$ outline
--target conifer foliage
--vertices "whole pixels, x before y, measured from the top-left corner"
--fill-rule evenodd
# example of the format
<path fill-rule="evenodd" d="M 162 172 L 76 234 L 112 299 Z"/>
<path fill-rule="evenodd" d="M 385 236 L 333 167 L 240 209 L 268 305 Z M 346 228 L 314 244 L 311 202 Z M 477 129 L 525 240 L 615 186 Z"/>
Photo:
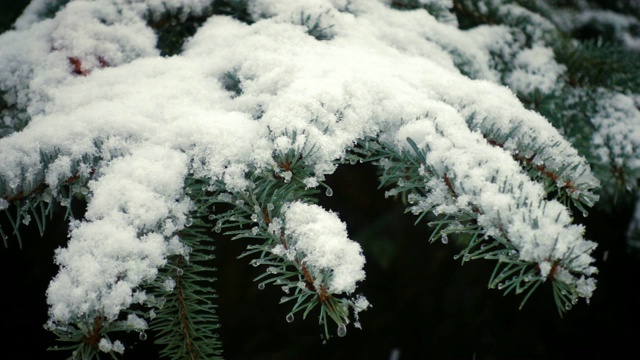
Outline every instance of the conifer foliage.
<path fill-rule="evenodd" d="M 59 268 L 46 293 L 50 313 L 46 327 L 61 339 L 60 349 L 79 359 L 120 356 L 127 348 L 119 336 L 132 331 L 153 339 L 161 356 L 172 359 L 215 359 L 224 354 L 217 332 L 221 325 L 216 313 L 216 277 L 225 276 L 225 268 L 216 271 L 216 244 L 223 236 L 247 243 L 245 252 L 236 255 L 265 272 L 256 278 L 258 289 L 276 285 L 284 294 L 279 301 L 290 310 L 283 322 L 318 320 L 324 340 L 346 336 L 372 306 L 357 285 L 367 281 L 364 267 L 368 254 L 350 237 L 340 215 L 318 204 L 318 197 L 334 193 L 325 181 L 338 167 L 368 162 L 378 167 L 380 187 L 403 203 L 429 239 L 459 246 L 458 261 L 488 260 L 496 264 L 487 286 L 521 296 L 521 307 L 539 287 L 550 287 L 560 316 L 581 301 L 588 302 L 596 290 L 597 271 L 592 254 L 599 244 L 585 237 L 585 227 L 578 222 L 594 207 L 608 211 L 637 198 L 640 172 L 640 6 L 639 2 L 501 0 L 323 0 L 301 1 L 241 0 L 33 0 L 11 27 L 0 36 L 0 208 L 10 226 L 0 228 L 5 247 L 24 244 L 21 229 L 34 221 L 42 234 L 58 205 L 67 210 L 68 241 L 52 259 Z M 629 251 L 640 249 L 640 215 L 636 215 L 628 230 Z M 81 199 L 87 206 L 82 215 L 73 213 L 71 203 Z"/>

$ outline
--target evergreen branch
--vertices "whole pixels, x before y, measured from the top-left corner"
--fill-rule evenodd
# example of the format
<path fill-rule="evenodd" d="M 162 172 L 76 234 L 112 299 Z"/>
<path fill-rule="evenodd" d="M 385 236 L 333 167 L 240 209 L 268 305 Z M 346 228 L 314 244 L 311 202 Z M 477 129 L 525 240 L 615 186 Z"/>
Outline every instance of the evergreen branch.
<path fill-rule="evenodd" d="M 307 161 L 314 151 L 314 146 L 303 152 L 299 152 L 293 149 L 274 153 L 275 165 L 271 172 L 258 170 L 249 176 L 252 186 L 242 191 L 218 194 L 214 202 L 224 204 L 229 210 L 212 214 L 211 219 L 217 221 L 214 230 L 220 232 L 223 228 L 226 235 L 233 235 L 232 239 L 249 238 L 260 240 L 262 244 L 250 244 L 239 257 L 258 256 L 249 262 L 254 266 L 267 266 L 266 271 L 253 280 L 258 282 L 258 288 L 262 289 L 269 284 L 279 286 L 288 295 L 293 288 L 293 294 L 285 296 L 281 299 L 281 303 L 296 300 L 286 320 L 292 322 L 296 312 L 303 311 L 303 320 L 315 306 L 320 306 L 319 323 L 324 326 L 326 339 L 331 337 L 327 324 L 329 318 L 338 325 L 338 336 L 346 335 L 346 324 L 350 323 L 348 310 L 353 309 L 355 313 L 363 310 L 367 306 L 352 299 L 340 298 L 331 292 L 327 285 L 332 275 L 324 270 L 310 268 L 303 258 L 304 254 L 296 252 L 291 246 L 289 236 L 285 228 L 284 210 L 286 205 L 298 200 L 313 201 L 313 195 L 319 191 L 315 188 L 308 188 L 303 179 L 312 178 L 313 174 Z M 219 183 L 217 188 L 225 188 L 224 183 Z"/>
<path fill-rule="evenodd" d="M 214 14 L 231 16 L 233 18 L 248 24 L 252 24 L 254 21 L 248 10 L 248 0 L 213 0 L 212 6 Z"/>
<path fill-rule="evenodd" d="M 465 19 L 465 23 L 460 24 L 462 28 L 469 28 L 475 26 L 479 24 L 486 24 L 493 25 L 498 24 L 498 20 L 495 13 L 488 13 L 480 11 L 480 10 L 475 3 L 465 0 L 453 0 L 453 9 L 459 19 Z"/>
<path fill-rule="evenodd" d="M 310 14 L 306 14 L 301 11 L 299 23 L 307 28 L 307 34 L 315 38 L 316 40 L 321 41 L 331 40 L 334 36 L 328 31 L 334 26 L 332 25 L 323 27 L 321 24 L 321 20 L 322 14 L 319 14 L 313 21 Z"/>
<path fill-rule="evenodd" d="M 64 205 L 66 209 L 65 219 L 72 217 L 71 200 L 74 195 L 81 192 L 88 180 L 84 178 L 80 184 L 80 176 L 73 176 L 66 180 L 58 190 L 58 194 L 54 198 L 47 184 L 43 182 L 27 193 L 21 191 L 17 194 L 0 199 L 5 200 L 7 205 L 4 209 L 0 206 L 12 226 L 13 230 L 12 234 L 16 237 L 20 248 L 22 248 L 22 238 L 19 229 L 21 225 L 28 225 L 32 217 L 31 213 L 36 221 L 40 235 L 44 234 L 47 218 L 51 219 L 53 215 L 54 204 L 57 203 Z M 8 247 L 7 236 L 0 226 L 0 236 L 3 239 L 5 247 Z M 11 208 L 8 204 L 12 204 L 15 211 L 15 217 L 11 213 Z"/>
<path fill-rule="evenodd" d="M 69 325 L 64 326 L 52 326 L 52 324 L 46 324 L 49 328 L 57 337 L 58 341 L 75 343 L 73 345 L 63 346 L 62 347 L 56 346 L 49 349 L 62 351 L 73 350 L 70 359 L 78 359 L 87 360 L 99 358 L 98 352 L 99 348 L 98 343 L 104 332 L 104 329 L 101 316 L 92 317 L 88 316 L 86 320 L 76 323 L 77 327 Z"/>
<path fill-rule="evenodd" d="M 18 96 L 14 93 L 10 93 L 0 88 L 0 138 L 6 137 L 13 133 L 18 132 L 25 128 L 30 121 L 31 118 L 25 109 L 19 106 L 14 101 L 7 101 L 7 98 L 13 97 L 14 98 Z"/>
<path fill-rule="evenodd" d="M 65 346 L 54 346 L 49 348 L 49 350 L 62 351 L 67 351 L 71 350 L 70 360 L 82 360 L 101 359 L 101 353 L 107 353 L 111 359 L 117 359 L 119 354 L 124 352 L 124 345 L 118 340 L 112 342 L 109 336 L 110 333 L 124 331 L 128 332 L 132 330 L 140 332 L 140 339 L 143 340 L 147 337 L 143 330 L 146 329 L 146 322 L 138 317 L 139 312 L 132 310 L 127 310 L 128 315 L 126 319 L 115 320 L 111 321 L 99 314 L 90 313 L 85 315 L 80 319 L 71 324 L 60 324 L 49 321 L 44 327 L 54 333 L 59 341 L 73 344 Z"/>
<path fill-rule="evenodd" d="M 225 89 L 233 94 L 232 97 L 234 98 L 239 96 L 243 93 L 242 86 L 242 81 L 238 75 L 237 71 L 228 71 L 224 73 L 224 76 L 221 80 L 222 84 Z"/>
<path fill-rule="evenodd" d="M 46 327 L 59 337 L 74 358 L 118 357 L 126 348 L 111 333 L 131 330 L 144 341 L 149 328 L 162 357 L 191 359 L 216 358 L 221 355 L 215 301 L 211 230 L 248 243 L 239 257 L 264 270 L 253 279 L 259 289 L 274 285 L 286 293 L 279 302 L 290 308 L 285 320 L 317 314 L 326 339 L 334 322 L 338 336 L 344 336 L 350 323 L 358 327 L 358 313 L 369 306 L 365 298 L 352 294 L 364 276 L 364 257 L 337 214 L 316 205 L 318 191 L 334 192 L 323 180 L 340 163 L 372 162 L 380 168 L 380 187 L 430 228 L 429 242 L 449 243 L 453 236 L 461 263 L 477 259 L 492 260 L 495 265 L 487 286 L 522 298 L 520 309 L 544 281 L 550 283 L 560 316 L 582 298 L 588 302 L 595 288 L 594 243 L 584 239 L 584 227 L 574 224 L 572 209 L 584 213 L 599 200 L 597 192 L 638 194 L 640 174 L 638 131 L 640 74 L 636 56 L 628 51 L 637 40 L 632 31 L 640 22 L 622 13 L 598 24 L 615 25 L 616 39 L 629 49 L 600 40 L 581 41 L 574 31 L 586 23 L 566 8 L 594 11 L 594 2 L 521 0 L 390 0 L 383 3 L 322 2 L 321 7 L 300 3 L 291 8 L 266 1 L 229 0 L 132 2 L 109 0 L 84 1 L 54 0 L 27 7 L 12 31 L 0 35 L 0 67 L 7 69 L 0 77 L 0 207 L 7 217 L 1 237 L 15 236 L 22 247 L 22 227 L 35 221 L 41 236 L 58 204 L 66 208 L 65 219 L 71 217 L 71 203 L 76 197 L 87 199 L 86 219 L 72 219 L 67 246 L 56 250 L 55 261 L 60 270 L 47 291 L 50 320 Z M 637 12 L 640 6 L 614 4 L 607 7 Z M 560 26 L 567 18 L 581 24 Z"/>
<path fill-rule="evenodd" d="M 437 0 L 392 0 L 389 6 L 393 9 L 404 11 L 408 11 L 420 9 L 424 9 L 440 21 L 445 22 L 453 22 L 454 16 L 451 12 L 452 8 L 447 7 L 448 3 Z"/>
<path fill-rule="evenodd" d="M 548 278 L 552 283 L 563 282 L 565 287 L 572 288 L 571 296 L 555 295 L 557 305 L 560 312 L 575 303 L 580 295 L 588 298 L 588 293 L 581 293 L 577 288 L 584 286 L 586 290 L 592 285 L 583 277 L 577 279 L 572 273 L 579 275 L 590 270 L 574 265 L 574 261 L 577 257 L 568 252 L 560 260 L 550 259 L 540 263 L 521 259 L 519 254 L 522 250 L 507 232 L 504 220 L 499 215 L 487 225 L 487 219 L 481 224 L 478 220 L 480 216 L 487 216 L 480 205 L 471 203 L 470 211 L 462 209 L 444 211 L 444 218 L 428 222 L 429 227 L 435 227 L 428 241 L 433 242 L 439 239 L 444 243 L 448 243 L 448 234 L 467 234 L 471 236 L 467 244 L 455 258 L 462 258 L 462 262 L 478 258 L 498 261 L 488 287 L 504 290 L 505 295 L 511 292 L 519 294 L 529 290 L 521 305 L 530 297 L 530 293 Z M 457 198 L 467 193 L 462 182 L 457 181 L 446 172 L 441 174 L 428 164 L 427 155 L 428 149 L 421 149 L 412 139 L 407 138 L 409 151 L 402 147 L 398 150 L 391 147 L 378 144 L 370 145 L 385 153 L 384 160 L 377 163 L 382 167 L 381 186 L 394 186 L 387 194 L 401 194 L 410 201 L 407 210 L 422 218 L 428 213 L 438 213 L 437 208 L 447 204 L 436 204 L 427 200 L 429 191 L 439 193 L 445 190 L 450 200 L 443 201 L 455 203 Z M 505 179 L 500 192 L 511 193 L 522 190 L 523 182 L 516 188 Z M 517 206 L 527 207 L 532 206 L 526 197 L 518 201 Z M 522 213 L 523 221 L 531 221 L 534 229 L 539 227 L 538 219 L 534 218 L 527 220 Z M 586 254 L 594 248 L 587 245 L 580 254 Z M 546 202 L 541 198 L 538 208 L 546 207 Z M 561 214 L 558 213 L 554 222 L 558 222 Z M 432 188 L 439 183 L 442 189 Z M 490 182 L 495 183 L 498 179 L 494 177 Z M 546 170 L 540 166 L 537 170 Z"/>
<path fill-rule="evenodd" d="M 24 175 L 19 187 L 15 193 L 10 193 L 10 188 L 5 184 L 6 180 L 0 178 L 0 189 L 2 193 L 1 199 L 11 203 L 15 203 L 23 200 L 41 196 L 51 189 L 50 185 L 44 179 L 44 175 L 48 168 L 59 155 L 57 150 L 51 155 L 40 151 L 41 166 L 43 170 L 35 175 L 35 180 L 31 179 L 27 180 Z M 93 158 L 85 155 L 80 160 L 74 161 L 71 165 L 71 175 L 64 179 L 60 179 L 56 186 L 61 188 L 68 187 L 79 191 L 93 177 L 97 164 L 101 160 L 97 157 Z M 29 182 L 32 186 L 28 186 Z M 89 170 L 86 170 L 87 166 Z"/>
<path fill-rule="evenodd" d="M 598 152 L 593 150 L 593 144 L 601 136 L 606 136 L 607 129 L 597 130 L 592 119 L 600 117 L 618 124 L 620 119 L 608 119 L 612 114 L 606 111 L 599 115 L 597 107 L 608 107 L 607 96 L 602 96 L 603 91 L 631 94 L 638 93 L 640 86 L 637 56 L 634 51 L 612 41 L 606 41 L 601 37 L 585 40 L 578 40 L 573 36 L 560 30 L 561 26 L 551 22 L 556 6 L 540 2 L 525 0 L 494 2 L 483 1 L 456 0 L 453 5 L 463 28 L 473 27 L 483 24 L 498 24 L 508 26 L 510 30 L 526 37 L 525 48 L 542 45 L 551 48 L 554 54 L 553 63 L 564 68 L 559 75 L 560 82 L 554 88 L 543 94 L 536 90 L 529 94 L 522 94 L 516 89 L 519 97 L 527 107 L 539 112 L 552 122 L 588 160 L 598 180 L 604 184 L 599 192 L 616 202 L 620 193 L 636 187 L 638 169 L 620 166 L 619 161 L 611 161 L 594 157 Z M 595 195 L 591 180 L 587 181 L 586 192 L 561 173 L 565 170 L 556 168 L 536 169 L 536 165 L 527 167 L 535 179 L 543 179 L 548 193 L 554 195 L 559 194 L 559 200 L 568 207 L 577 209 L 586 215 L 588 207 L 592 207 L 601 196 Z M 508 74 L 513 71 L 513 54 L 506 54 L 497 59 L 507 65 L 504 69 L 496 66 L 501 73 L 503 83 L 507 84 Z M 618 136 L 615 146 L 610 147 L 612 153 L 634 141 L 625 139 L 622 147 Z M 517 150 L 522 155 L 530 146 L 526 144 L 519 144 Z M 488 141 L 495 141 L 496 145 L 506 143 L 489 135 Z M 524 164 L 529 159 L 528 155 L 519 160 Z M 630 156 L 626 156 L 630 163 L 636 162 Z M 571 170 L 571 166 L 566 166 L 566 170 Z"/>
<path fill-rule="evenodd" d="M 207 19 L 213 15 L 223 15 L 230 16 L 238 20 L 250 24 L 254 22 L 248 11 L 246 0 L 211 0 L 211 4 L 195 15 L 188 9 L 180 8 L 173 10 L 168 9 L 162 15 L 150 12 L 146 15 L 148 26 L 153 29 L 157 36 L 157 41 L 156 46 L 161 52 L 161 56 L 169 56 L 180 54 L 185 40 L 194 35 L 198 29 Z"/>
<path fill-rule="evenodd" d="M 485 24 L 490 25 L 505 25 L 525 38 L 525 47 L 530 47 L 539 40 L 548 41 L 558 36 L 559 33 L 554 25 L 546 18 L 542 17 L 538 12 L 543 10 L 538 6 L 523 6 L 516 1 L 507 0 L 499 2 L 484 0 L 453 0 L 453 10 L 457 16 L 460 23 L 460 28 L 466 29 Z M 535 31 L 526 31 L 526 29 L 535 29 Z"/>
<path fill-rule="evenodd" d="M 601 87 L 621 92 L 640 92 L 640 70 L 640 63 L 636 54 L 610 42 L 605 42 L 599 39 L 580 42 L 560 42 L 556 45 L 555 50 L 558 61 L 567 66 L 566 83 L 572 87 L 586 87 L 595 89 Z"/>
<path fill-rule="evenodd" d="M 637 181 L 640 177 L 640 169 L 636 166 L 638 155 L 638 143 L 634 140 L 639 129 L 633 124 L 638 116 L 637 110 L 630 106 L 625 107 L 625 99 L 604 88 L 596 89 L 569 89 L 560 94 L 546 97 L 555 99 L 550 107 L 540 106 L 535 109 L 551 121 L 553 125 L 561 131 L 587 160 L 595 176 L 601 184 L 598 194 L 602 201 L 597 202 L 600 207 L 610 207 L 622 200 L 619 194 L 633 192 L 637 190 Z M 567 205 L 571 204 L 584 212 L 580 207 L 589 204 L 581 201 L 573 201 L 571 195 L 584 193 L 578 191 L 572 194 L 562 193 L 561 201 Z M 601 149 L 595 152 L 595 147 Z M 619 132 L 624 128 L 624 133 Z M 550 188 L 550 193 L 555 189 Z M 628 123 L 624 127 L 622 123 Z"/>
<path fill-rule="evenodd" d="M 41 151 L 39 155 L 42 170 L 34 175 L 28 181 L 26 175 L 22 174 L 20 185 L 15 190 L 7 185 L 7 181 L 0 176 L 0 211 L 3 211 L 11 224 L 13 229 L 13 233 L 18 241 L 20 248 L 22 247 L 22 239 L 19 229 L 20 225 L 28 225 L 32 214 L 36 221 L 41 236 L 43 235 L 46 225 L 46 219 L 52 217 L 55 203 L 65 207 L 65 220 L 73 216 L 71 204 L 74 197 L 85 197 L 88 193 L 87 183 L 92 179 L 101 158 L 84 155 L 78 160 L 72 161 L 70 167 L 71 175 L 58 180 L 54 187 L 45 181 L 45 173 L 60 155 L 57 149 L 50 154 Z M 0 227 L 0 236 L 7 247 L 7 236 Z M 11 214 L 10 205 L 14 205 L 15 211 L 15 217 Z M 95 141 L 97 147 L 100 141 Z"/>
<path fill-rule="evenodd" d="M 31 218 L 34 218 L 37 224 L 40 236 L 43 236 L 46 224 L 47 218 L 51 219 L 53 212 L 53 200 L 46 201 L 44 196 L 18 201 L 15 205 L 15 217 L 12 216 L 9 206 L 4 211 L 5 214 L 13 228 L 13 234 L 16 238 L 21 249 L 22 247 L 22 238 L 20 234 L 19 228 L 21 224 L 29 225 Z M 8 247 L 7 236 L 0 226 L 0 237 L 2 237 L 5 247 Z"/>
<path fill-rule="evenodd" d="M 591 207 L 596 203 L 599 197 L 593 191 L 597 181 L 590 174 L 590 169 L 580 162 L 566 163 L 559 163 L 553 167 L 548 164 L 557 162 L 553 161 L 553 149 L 560 146 L 559 142 L 548 144 L 540 144 L 533 147 L 517 139 L 515 149 L 506 149 L 505 144 L 519 138 L 522 131 L 520 125 L 515 125 L 507 132 L 496 127 L 493 123 L 489 126 L 485 125 L 488 119 L 480 121 L 475 120 L 475 114 L 471 114 L 467 121 L 471 128 L 480 130 L 489 144 L 509 151 L 514 159 L 519 162 L 525 171 L 534 179 L 544 184 L 546 193 L 553 195 L 557 194 L 560 200 L 567 206 L 572 205 L 577 208 L 586 216 L 587 212 L 586 208 Z"/>
<path fill-rule="evenodd" d="M 172 359 L 221 359 L 221 344 L 216 333 L 220 326 L 216 313 L 214 301 L 217 297 L 212 284 L 215 280 L 211 273 L 216 270 L 209 265 L 212 259 L 212 240 L 209 234 L 211 226 L 206 219 L 208 211 L 206 206 L 212 202 L 212 195 L 207 193 L 205 184 L 190 178 L 185 186 L 195 206 L 190 225 L 179 233 L 180 239 L 190 252 L 185 255 L 176 255 L 169 259 L 171 265 L 162 270 L 163 275 L 151 292 L 156 296 L 167 299 L 163 306 L 156 309 L 155 316 L 151 321 L 150 327 L 156 335 L 154 343 L 164 346 L 159 355 Z M 167 293 L 166 284 L 172 285 L 173 289 Z"/>

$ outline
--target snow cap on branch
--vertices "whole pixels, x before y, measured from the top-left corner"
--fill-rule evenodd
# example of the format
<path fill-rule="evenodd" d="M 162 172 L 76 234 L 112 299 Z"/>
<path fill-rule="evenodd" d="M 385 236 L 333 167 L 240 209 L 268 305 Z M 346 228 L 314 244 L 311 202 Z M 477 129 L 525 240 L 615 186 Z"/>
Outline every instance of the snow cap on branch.
<path fill-rule="evenodd" d="M 355 242 L 349 239 L 345 225 L 334 212 L 328 211 L 317 205 L 300 202 L 295 202 L 288 205 L 284 211 L 285 225 L 285 233 L 289 248 L 301 262 L 305 266 L 311 271 L 316 282 L 320 282 L 328 276 L 328 293 L 351 293 L 355 290 L 357 282 L 365 279 L 365 273 L 363 269 L 365 262 L 361 247 Z"/>

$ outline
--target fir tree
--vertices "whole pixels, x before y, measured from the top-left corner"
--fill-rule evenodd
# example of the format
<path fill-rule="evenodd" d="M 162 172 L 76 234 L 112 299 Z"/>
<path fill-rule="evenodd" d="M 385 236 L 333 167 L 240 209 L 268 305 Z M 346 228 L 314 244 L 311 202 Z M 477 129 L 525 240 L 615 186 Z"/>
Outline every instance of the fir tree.
<path fill-rule="evenodd" d="M 68 224 L 68 243 L 56 250 L 53 261 L 59 268 L 46 293 L 50 317 L 45 327 L 57 336 L 72 358 L 88 359 L 126 354 L 123 335 L 130 331 L 152 339 L 161 357 L 173 359 L 213 359 L 223 357 L 215 278 L 226 274 L 216 270 L 216 246 L 227 239 L 244 242 L 247 250 L 236 255 L 264 272 L 255 278 L 259 289 L 275 286 L 283 292 L 279 302 L 289 310 L 283 321 L 318 321 L 324 341 L 347 336 L 372 305 L 358 286 L 367 281 L 364 268 L 368 254 L 350 236 L 339 214 L 318 204 L 321 197 L 334 194 L 327 180 L 339 168 L 367 162 L 377 167 L 379 187 L 405 207 L 430 242 L 453 243 L 458 261 L 491 260 L 494 268 L 487 285 L 506 294 L 519 294 L 521 309 L 539 288 L 549 286 L 559 316 L 597 293 L 596 243 L 584 235 L 589 211 L 613 212 L 636 203 L 640 173 L 640 3 L 632 2 L 504 0 L 318 0 L 310 1 L 228 0 L 33 0 L 8 30 L 0 35 L 0 205 L 10 226 L 0 227 L 5 247 L 33 240 L 20 235 L 24 227 L 35 222 L 41 235 L 60 207 Z M 640 203 L 623 241 L 631 252 L 640 249 Z M 85 207 L 78 213 L 71 204 L 79 201 Z"/>

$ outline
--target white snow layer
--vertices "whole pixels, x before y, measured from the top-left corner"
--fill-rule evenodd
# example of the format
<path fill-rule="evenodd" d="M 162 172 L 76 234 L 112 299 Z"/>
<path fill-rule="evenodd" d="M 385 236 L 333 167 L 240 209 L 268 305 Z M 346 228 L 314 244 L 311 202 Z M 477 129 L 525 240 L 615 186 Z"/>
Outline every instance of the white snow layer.
<path fill-rule="evenodd" d="M 285 231 L 288 241 L 288 249 L 308 268 L 316 282 L 316 287 L 322 283 L 322 274 L 329 272 L 328 293 L 352 293 L 356 287 L 356 282 L 363 280 L 365 276 L 363 268 L 365 260 L 359 244 L 349 239 L 347 233 L 346 226 L 335 213 L 325 210 L 318 205 L 295 202 L 288 205 L 284 212 L 285 224 Z"/>
<path fill-rule="evenodd" d="M 515 70 L 510 73 L 507 77 L 506 82 L 514 91 L 526 94 L 531 94 L 537 91 L 543 94 L 548 94 L 560 84 L 560 77 L 566 69 L 566 67 L 555 62 L 554 58 L 554 54 L 552 49 L 537 45 L 532 48 L 524 50 L 518 54 L 514 60 Z"/>
<path fill-rule="evenodd" d="M 496 79 L 490 63 L 489 51 L 507 51 L 512 40 L 503 28 L 493 26 L 466 32 L 439 22 L 425 11 L 398 12 L 377 1 L 251 1 L 249 9 L 256 20 L 251 26 L 224 16 L 212 16 L 186 45 L 182 55 L 162 58 L 155 49 L 156 38 L 143 17 L 147 8 L 154 14 L 166 9 L 200 12 L 207 1 L 169 1 L 79 0 L 70 2 L 51 19 L 37 20 L 43 1 L 36 2 L 17 23 L 16 29 L 0 35 L 0 89 L 7 100 L 28 111 L 31 120 L 26 128 L 0 140 L 0 176 L 9 194 L 31 189 L 44 179 L 53 186 L 76 174 L 73 165 L 86 156 L 101 159 L 89 185 L 87 218 L 72 225 L 68 246 L 55 254 L 60 270 L 47 291 L 52 320 L 63 322 L 97 311 L 112 319 L 135 300 L 145 302 L 138 292 L 140 284 L 152 280 L 168 254 L 183 252 L 174 234 L 184 226 L 190 203 L 181 192 L 184 177 L 190 172 L 199 177 L 224 180 L 231 191 L 241 191 L 249 185 L 244 176 L 247 168 L 270 169 L 273 151 L 316 149 L 311 158 L 318 181 L 335 170 L 336 162 L 355 141 L 369 135 L 405 147 L 407 135 L 430 150 L 429 163 L 454 179 L 459 198 L 433 197 L 424 201 L 440 201 L 441 212 L 454 212 L 474 206 L 482 210 L 479 220 L 490 232 L 504 231 L 520 252 L 521 259 L 542 264 L 578 254 L 569 266 L 577 276 L 592 274 L 590 251 L 595 244 L 583 239 L 583 228 L 573 225 L 567 210 L 557 202 L 544 200 L 543 188 L 526 176 L 511 154 L 535 146 L 551 171 L 576 163 L 578 169 L 565 175 L 596 184 L 584 160 L 543 117 L 524 108 L 510 90 L 488 81 L 472 80 L 460 74 L 449 51 L 460 48 L 475 61 L 478 78 Z M 286 225 L 308 265 L 333 271 L 330 287 L 334 292 L 351 292 L 364 276 L 359 246 L 348 240 L 344 226 L 333 214 L 312 205 L 293 203 L 286 212 Z M 518 89 L 526 88 L 524 76 L 531 73 L 535 86 L 544 90 L 558 73 L 557 67 L 547 74 L 550 50 L 534 49 L 516 59 L 523 75 L 512 80 Z M 501 129 L 514 134 L 503 148 L 490 146 L 475 129 L 479 127 Z M 300 22 L 301 13 L 320 19 L 331 40 L 317 41 Z M 229 71 L 241 79 L 241 95 L 225 90 L 221 81 Z M 566 282 L 582 282 L 581 294 L 589 298 L 594 282 L 569 274 Z M 58 159 L 43 171 L 40 153 L 54 154 Z M 482 33 L 483 41 L 468 41 L 468 37 Z M 545 54 L 542 63 L 531 56 Z M 295 131 L 296 141 L 288 140 Z"/>
<path fill-rule="evenodd" d="M 597 155 L 603 163 L 611 162 L 620 168 L 638 169 L 640 165 L 640 111 L 637 103 L 632 97 L 622 94 L 616 94 L 600 91 L 600 99 L 598 103 L 597 114 L 590 120 L 597 129 L 592 138 L 592 152 Z"/>

